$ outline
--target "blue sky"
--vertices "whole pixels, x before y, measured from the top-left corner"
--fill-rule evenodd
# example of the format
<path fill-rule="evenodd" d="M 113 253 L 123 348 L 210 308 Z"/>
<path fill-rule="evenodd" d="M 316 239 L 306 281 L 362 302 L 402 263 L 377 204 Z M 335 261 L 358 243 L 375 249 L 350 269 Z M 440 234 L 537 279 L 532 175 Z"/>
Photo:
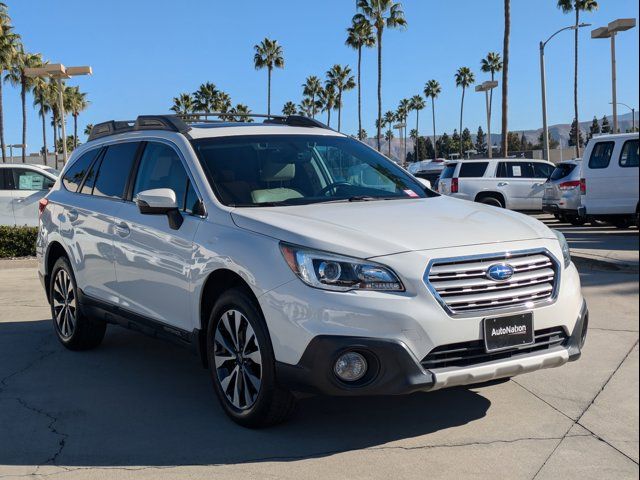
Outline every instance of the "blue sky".
<path fill-rule="evenodd" d="M 303 80 L 310 74 L 321 76 L 334 63 L 356 65 L 356 53 L 344 45 L 345 31 L 355 10 L 355 0 L 324 0 L 320 2 L 296 0 L 240 0 L 230 1 L 208 0 L 111 0 L 107 2 L 80 0 L 6 0 L 15 27 L 29 51 L 41 52 L 47 59 L 69 65 L 91 64 L 95 75 L 69 81 L 88 93 L 92 105 L 80 118 L 80 126 L 110 119 L 133 119 L 137 114 L 168 112 L 173 95 L 195 90 L 201 82 L 211 81 L 231 95 L 234 103 L 247 103 L 254 112 L 266 112 L 266 72 L 253 69 L 253 46 L 266 36 L 276 39 L 284 46 L 286 69 L 274 71 L 272 109 L 279 111 L 286 100 L 300 101 Z M 438 133 L 451 132 L 458 124 L 461 91 L 454 84 L 453 75 L 459 66 L 470 66 L 479 82 L 487 78 L 480 70 L 480 59 L 490 51 L 502 51 L 503 0 L 448 2 L 429 0 L 403 0 L 409 26 L 405 31 L 389 31 L 384 36 L 383 110 L 394 109 L 400 99 L 422 92 L 425 81 L 435 77 L 442 84 L 443 92 L 436 106 Z M 510 130 L 537 128 L 541 126 L 538 42 L 572 20 L 555 7 L 556 0 L 513 1 L 510 79 Z M 610 53 L 608 40 L 590 40 L 589 29 L 581 30 L 580 69 L 580 120 L 610 113 Z M 547 46 L 548 108 L 550 124 L 572 121 L 573 33 L 564 31 Z M 621 34 L 617 37 L 618 100 L 638 107 L 638 28 Z M 364 126 L 371 136 L 376 112 L 376 76 L 375 49 L 364 52 L 363 72 Z M 583 20 L 599 27 L 618 17 L 639 17 L 637 0 L 602 0 L 598 12 L 585 14 Z M 20 143 L 20 111 L 19 92 L 8 85 L 4 90 L 6 143 Z M 465 103 L 464 124 L 473 131 L 485 124 L 484 97 L 470 90 Z M 344 97 L 343 130 L 354 134 L 357 127 L 355 89 Z M 41 145 L 40 123 L 29 98 L 29 151 L 38 151 Z M 432 131 L 428 109 L 421 114 L 421 134 Z M 499 108 L 494 108 L 494 132 L 500 123 Z M 493 102 L 501 102 L 498 93 Z"/>

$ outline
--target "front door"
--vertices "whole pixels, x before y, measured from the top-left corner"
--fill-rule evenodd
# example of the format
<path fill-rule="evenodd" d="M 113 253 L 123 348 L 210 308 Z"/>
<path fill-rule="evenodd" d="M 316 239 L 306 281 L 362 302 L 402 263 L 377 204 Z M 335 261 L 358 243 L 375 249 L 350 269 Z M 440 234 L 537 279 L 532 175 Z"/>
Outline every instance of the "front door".
<path fill-rule="evenodd" d="M 12 177 L 11 178 L 11 182 L 9 181 L 10 175 L 10 170 L 6 168 L 0 168 L 0 226 L 15 226 L 15 220 L 13 210 Z"/>
<path fill-rule="evenodd" d="M 174 190 L 184 221 L 176 231 L 170 227 L 167 215 L 141 214 L 135 202 L 126 202 L 116 217 L 114 242 L 118 296 L 122 307 L 133 312 L 159 322 L 189 331 L 194 328 L 190 306 L 191 291 L 190 286 L 190 275 L 194 254 L 193 240 L 202 218 L 193 214 L 193 206 L 198 200 L 178 150 L 169 144 L 157 142 L 148 142 L 143 150 L 130 196 L 134 201 L 137 194 L 148 189 L 167 188 Z"/>

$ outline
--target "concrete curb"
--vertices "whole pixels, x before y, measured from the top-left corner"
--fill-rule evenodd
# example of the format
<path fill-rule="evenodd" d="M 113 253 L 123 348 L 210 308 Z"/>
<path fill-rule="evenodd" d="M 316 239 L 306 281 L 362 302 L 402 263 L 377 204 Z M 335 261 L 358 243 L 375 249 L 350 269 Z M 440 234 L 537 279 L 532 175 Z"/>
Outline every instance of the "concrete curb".
<path fill-rule="evenodd" d="M 579 267 L 581 266 L 590 269 L 621 272 L 626 273 L 640 273 L 639 264 L 635 262 L 624 261 L 596 255 L 592 255 L 584 252 L 572 252 L 572 258 L 575 264 Z"/>

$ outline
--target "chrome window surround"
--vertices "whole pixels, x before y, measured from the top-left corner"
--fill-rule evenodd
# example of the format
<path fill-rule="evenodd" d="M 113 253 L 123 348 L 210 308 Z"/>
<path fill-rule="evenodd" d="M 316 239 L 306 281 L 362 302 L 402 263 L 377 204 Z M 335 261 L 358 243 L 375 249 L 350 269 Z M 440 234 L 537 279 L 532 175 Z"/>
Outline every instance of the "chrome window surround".
<path fill-rule="evenodd" d="M 538 307 L 552 305 L 557 299 L 561 281 L 562 265 L 554 255 L 546 248 L 540 248 L 536 249 L 518 250 L 486 254 L 454 257 L 438 258 L 434 258 L 430 260 L 423 276 L 423 282 L 433 296 L 449 316 L 453 318 L 463 318 L 484 317 L 488 315 L 498 315 L 510 313 L 529 311 L 533 308 Z M 550 296 L 541 300 L 531 302 L 530 307 L 524 304 L 475 310 L 467 312 L 455 313 L 438 293 L 429 280 L 429 275 L 433 266 L 439 264 L 467 262 L 478 260 L 490 260 L 495 259 L 497 263 L 502 262 L 508 263 L 508 259 L 513 256 L 532 255 L 535 254 L 542 254 L 548 257 L 552 263 L 555 274 L 553 288 Z"/>

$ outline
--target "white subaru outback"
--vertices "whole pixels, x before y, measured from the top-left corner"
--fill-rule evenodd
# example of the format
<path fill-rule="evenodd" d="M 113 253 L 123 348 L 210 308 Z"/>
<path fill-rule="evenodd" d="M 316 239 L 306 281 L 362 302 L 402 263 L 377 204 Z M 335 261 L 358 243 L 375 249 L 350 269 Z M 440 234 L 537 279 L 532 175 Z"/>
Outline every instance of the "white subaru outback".
<path fill-rule="evenodd" d="M 205 120 L 196 114 L 185 119 L 174 116 L 142 116 L 133 122 L 107 122 L 95 126 L 88 142 L 75 151 L 58 181 L 40 204 L 40 227 L 37 244 L 40 275 L 51 306 L 55 333 L 64 346 L 75 351 L 99 346 L 107 324 L 117 324 L 194 347 L 210 372 L 216 393 L 226 413 L 242 426 L 259 427 L 283 421 L 292 410 L 296 396 L 311 393 L 335 395 L 394 395 L 478 383 L 560 365 L 578 358 L 587 334 L 588 312 L 565 238 L 527 215 L 437 195 L 379 153 L 360 142 L 304 117 L 263 117 L 262 123 Z"/>

